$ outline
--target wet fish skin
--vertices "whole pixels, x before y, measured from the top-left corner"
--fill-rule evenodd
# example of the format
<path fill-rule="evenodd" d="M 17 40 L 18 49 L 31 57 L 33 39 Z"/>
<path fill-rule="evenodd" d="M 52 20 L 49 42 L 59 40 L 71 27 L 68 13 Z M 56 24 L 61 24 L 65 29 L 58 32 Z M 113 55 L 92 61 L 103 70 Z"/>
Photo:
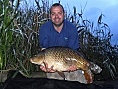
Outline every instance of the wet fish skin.
<path fill-rule="evenodd" d="M 48 64 L 49 69 L 52 65 L 55 67 L 52 67 L 56 70 L 61 71 L 67 71 L 71 65 L 76 65 L 78 69 L 87 70 L 88 70 L 89 66 L 89 62 L 84 59 L 80 56 L 79 56 L 77 52 L 69 48 L 63 47 L 50 47 L 52 48 L 48 48 L 44 50 L 37 55 L 31 58 L 30 61 L 35 64 L 42 65 L 43 65 L 43 62 L 49 63 Z"/>
<path fill-rule="evenodd" d="M 76 69 L 80 69 L 84 71 L 84 73 L 85 77 L 88 82 L 89 83 L 93 81 L 93 75 L 91 71 L 92 68 L 92 71 L 96 73 L 100 73 L 101 72 L 101 68 L 95 64 L 86 60 L 78 54 L 78 52 L 66 47 L 50 47 L 52 48 L 48 48 L 42 51 L 37 55 L 34 57 L 33 57 L 30 59 L 31 63 L 32 63 L 45 66 L 44 63 L 44 62 L 48 63 L 48 65 L 49 69 L 52 65 L 53 67 L 53 69 L 61 72 L 62 71 L 67 71 L 71 65 L 74 65 L 78 68 Z"/>

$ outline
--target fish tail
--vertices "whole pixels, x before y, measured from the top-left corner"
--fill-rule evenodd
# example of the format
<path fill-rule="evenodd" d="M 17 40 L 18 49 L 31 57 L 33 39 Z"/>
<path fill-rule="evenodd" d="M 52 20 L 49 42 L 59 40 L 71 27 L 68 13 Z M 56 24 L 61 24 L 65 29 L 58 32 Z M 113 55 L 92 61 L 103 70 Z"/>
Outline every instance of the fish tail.
<path fill-rule="evenodd" d="M 94 75 L 92 74 L 91 70 L 85 70 L 84 73 L 85 78 L 87 82 L 88 83 L 92 83 L 94 79 Z"/>
<path fill-rule="evenodd" d="M 101 72 L 102 70 L 102 68 L 96 64 L 92 62 L 90 62 L 90 68 L 93 73 L 97 74 Z"/>

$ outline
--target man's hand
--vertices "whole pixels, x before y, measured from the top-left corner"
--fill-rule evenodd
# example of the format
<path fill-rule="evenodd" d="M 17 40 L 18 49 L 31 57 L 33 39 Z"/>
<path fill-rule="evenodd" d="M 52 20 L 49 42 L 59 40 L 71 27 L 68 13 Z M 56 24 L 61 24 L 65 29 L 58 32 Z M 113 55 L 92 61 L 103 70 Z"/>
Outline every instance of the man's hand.
<path fill-rule="evenodd" d="M 75 65 L 71 65 L 68 70 L 69 71 L 73 71 L 77 70 L 77 67 Z"/>
<path fill-rule="evenodd" d="M 56 72 L 53 68 L 53 66 L 50 67 L 52 68 L 48 68 L 48 64 L 44 62 L 44 67 L 42 64 L 40 67 L 41 70 L 45 72 Z M 75 65 L 71 65 L 67 71 L 73 71 L 77 70 L 77 67 Z"/>
<path fill-rule="evenodd" d="M 48 64 L 44 62 L 44 66 L 41 65 L 40 68 L 42 71 L 49 72 L 55 72 L 55 70 L 54 70 L 52 65 L 51 68 L 48 68 Z"/>

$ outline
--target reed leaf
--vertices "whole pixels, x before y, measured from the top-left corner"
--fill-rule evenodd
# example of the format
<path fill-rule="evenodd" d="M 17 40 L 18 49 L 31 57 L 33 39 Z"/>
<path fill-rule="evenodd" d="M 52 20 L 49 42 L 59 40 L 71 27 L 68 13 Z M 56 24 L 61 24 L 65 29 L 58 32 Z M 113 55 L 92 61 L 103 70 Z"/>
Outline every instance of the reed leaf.
<path fill-rule="evenodd" d="M 48 0 L 43 0 L 39 1 L 35 0 L 36 6 L 32 7 L 27 7 L 29 5 L 22 5 L 26 8 L 20 7 L 20 0 L 17 0 L 15 6 L 14 4 L 10 5 L 8 0 L 3 0 L 1 1 L 0 2 L 0 68 L 1 70 L 6 69 L 17 69 L 21 71 L 23 75 L 24 74 L 29 76 L 30 72 L 35 71 L 40 71 L 39 66 L 33 65 L 29 62 L 29 58 L 34 55 L 38 53 L 40 50 L 38 38 L 39 34 L 38 33 L 40 26 L 50 19 L 49 16 L 49 9 L 50 5 Z M 71 22 L 76 26 L 78 31 L 80 48 L 78 51 L 82 53 L 86 59 L 91 61 L 99 65 L 103 68 L 103 72 L 102 76 L 105 78 L 114 78 L 118 77 L 118 64 L 117 66 L 118 60 L 118 46 L 117 44 L 113 46 L 111 44 L 111 39 L 113 35 L 110 31 L 110 27 L 104 22 L 101 20 L 104 18 L 104 14 L 100 14 L 98 18 L 97 22 L 92 21 L 83 18 L 85 8 L 85 6 L 83 11 L 82 8 L 80 13 L 77 12 L 77 9 L 79 8 L 73 7 L 73 13 L 71 14 L 72 13 L 67 14 L 65 18 Z M 109 77 L 106 76 L 106 73 L 108 73 Z M 67 13 L 67 10 L 64 11 Z M 97 26 L 94 25 L 97 24 Z"/>

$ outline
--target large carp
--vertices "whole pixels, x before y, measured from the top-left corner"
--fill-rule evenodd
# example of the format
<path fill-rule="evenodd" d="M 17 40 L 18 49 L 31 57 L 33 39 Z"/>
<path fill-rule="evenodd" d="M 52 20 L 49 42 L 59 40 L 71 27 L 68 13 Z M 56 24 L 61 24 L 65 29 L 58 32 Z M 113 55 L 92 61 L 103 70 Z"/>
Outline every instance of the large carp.
<path fill-rule="evenodd" d="M 92 72 L 96 73 L 100 73 L 102 70 L 99 66 L 93 63 L 88 61 L 81 56 L 79 55 L 77 51 L 70 49 L 72 48 L 62 47 L 52 47 L 45 49 L 41 51 L 41 52 L 30 59 L 31 63 L 37 64 L 40 65 L 44 65 L 45 67 L 44 62 L 47 63 L 49 68 L 52 66 L 53 66 L 53 69 L 59 72 L 67 71 L 68 70 L 70 66 L 74 65 L 78 68 L 77 69 L 83 70 L 81 71 L 84 71 L 85 78 L 88 83 L 92 83 L 93 81 L 93 74 Z"/>

